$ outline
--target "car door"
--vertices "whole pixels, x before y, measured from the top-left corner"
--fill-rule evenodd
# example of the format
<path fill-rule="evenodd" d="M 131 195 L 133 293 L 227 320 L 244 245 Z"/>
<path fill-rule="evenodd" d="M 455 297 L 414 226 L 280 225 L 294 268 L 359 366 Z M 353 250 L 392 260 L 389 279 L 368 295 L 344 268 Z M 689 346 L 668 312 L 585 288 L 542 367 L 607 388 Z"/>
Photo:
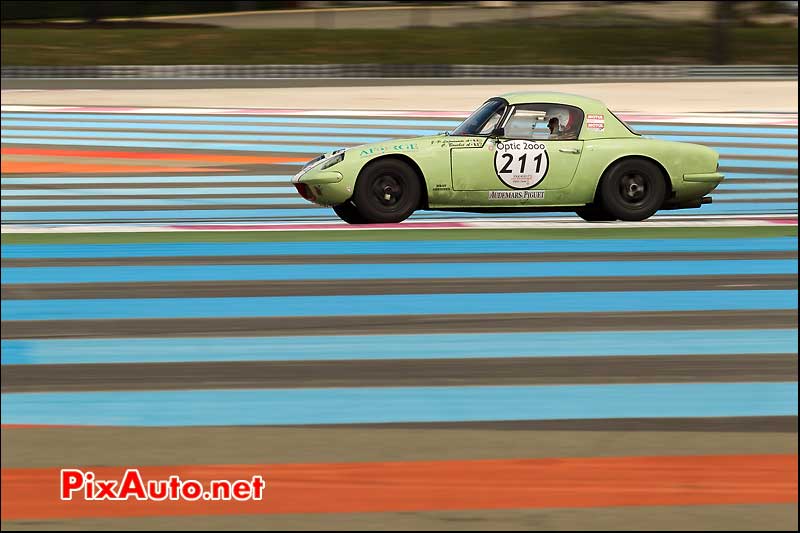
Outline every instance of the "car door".
<path fill-rule="evenodd" d="M 493 137 L 470 137 L 451 144 L 451 173 L 454 191 L 552 190 L 564 188 L 570 184 L 577 168 L 584 144 L 578 138 L 584 114 L 578 108 L 557 104 L 525 104 L 512 107 L 504 120 L 498 135 Z M 558 124 L 557 128 L 551 133 L 548 123 L 552 126 L 554 119 Z M 535 195 L 525 196 L 536 199 Z"/>

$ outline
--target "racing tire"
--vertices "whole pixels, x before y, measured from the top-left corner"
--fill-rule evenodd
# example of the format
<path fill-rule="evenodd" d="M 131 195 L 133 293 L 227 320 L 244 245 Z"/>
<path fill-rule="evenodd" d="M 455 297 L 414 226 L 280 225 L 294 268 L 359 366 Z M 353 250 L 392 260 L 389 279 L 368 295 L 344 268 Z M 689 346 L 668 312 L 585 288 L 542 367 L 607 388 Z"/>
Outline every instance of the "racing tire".
<path fill-rule="evenodd" d="M 357 207 L 352 202 L 348 201 L 344 203 L 332 207 L 334 211 L 340 219 L 349 224 L 363 224 L 367 223 L 363 216 L 359 212 Z"/>
<path fill-rule="evenodd" d="M 600 207 L 594 204 L 591 204 L 575 209 L 576 214 L 584 220 L 588 222 L 611 221 L 615 221 L 618 219 L 611 215 Z"/>
<path fill-rule="evenodd" d="M 415 171 L 407 164 L 396 159 L 387 159 L 378 161 L 368 166 L 363 170 L 356 183 L 353 201 L 357 207 L 360 214 L 367 223 L 395 223 L 400 222 L 408 218 L 420 204 L 421 192 L 420 181 Z"/>
<path fill-rule="evenodd" d="M 652 162 L 642 159 L 626 159 L 613 166 L 601 181 L 599 194 L 602 207 L 609 215 L 624 221 L 642 221 L 653 215 L 664 203 L 666 196 L 666 185 L 662 171 Z"/>

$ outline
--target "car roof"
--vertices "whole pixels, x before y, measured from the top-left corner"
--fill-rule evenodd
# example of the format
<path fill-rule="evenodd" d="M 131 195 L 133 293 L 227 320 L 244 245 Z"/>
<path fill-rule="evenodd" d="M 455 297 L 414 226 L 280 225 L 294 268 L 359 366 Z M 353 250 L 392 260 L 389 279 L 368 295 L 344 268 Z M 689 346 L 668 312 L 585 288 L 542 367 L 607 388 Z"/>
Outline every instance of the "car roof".
<path fill-rule="evenodd" d="M 605 104 L 598 100 L 578 95 L 558 92 L 546 92 L 523 91 L 519 92 L 512 92 L 500 95 L 500 97 L 505 99 L 510 104 L 541 103 L 549 103 L 570 105 L 582 108 L 594 108 L 601 107 L 605 108 Z"/>

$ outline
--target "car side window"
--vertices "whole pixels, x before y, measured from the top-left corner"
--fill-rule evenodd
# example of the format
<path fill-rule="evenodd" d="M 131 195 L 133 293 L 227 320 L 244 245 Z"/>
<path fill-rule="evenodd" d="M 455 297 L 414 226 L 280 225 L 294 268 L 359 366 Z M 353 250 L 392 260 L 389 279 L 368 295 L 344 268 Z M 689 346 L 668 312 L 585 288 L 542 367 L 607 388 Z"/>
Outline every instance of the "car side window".
<path fill-rule="evenodd" d="M 581 110 L 572 106 L 549 104 L 522 104 L 514 107 L 505 123 L 505 136 L 509 138 L 532 140 L 577 140 L 584 117 Z"/>

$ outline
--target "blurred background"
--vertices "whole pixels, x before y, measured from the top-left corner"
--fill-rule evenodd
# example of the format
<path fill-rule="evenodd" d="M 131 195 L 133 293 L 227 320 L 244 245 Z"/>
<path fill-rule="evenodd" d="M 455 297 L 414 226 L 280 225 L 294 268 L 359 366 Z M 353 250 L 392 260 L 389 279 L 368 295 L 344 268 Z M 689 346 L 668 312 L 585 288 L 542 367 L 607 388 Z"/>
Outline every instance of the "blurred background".
<path fill-rule="evenodd" d="M 797 530 L 797 2 L 594 2 L 2 1 L 2 530 L 78 529 L 535 530 Z M 717 151 L 725 180 L 700 209 L 660 212 L 642 223 L 585 223 L 571 212 L 486 214 L 419 211 L 399 226 L 351 227 L 297 195 L 290 178 L 310 159 L 339 148 L 451 131 L 488 97 L 521 90 L 567 92 L 598 98 L 644 137 L 706 145 Z M 145 479 L 247 479 L 259 473 L 267 482 L 264 501 L 58 501 L 60 468 L 93 470 L 99 479 L 119 479 L 127 467 L 141 467 Z"/>
<path fill-rule="evenodd" d="M 85 65 L 361 63 L 422 64 L 797 64 L 797 2 L 780 1 L 750 2 L 524 2 L 502 1 L 420 2 L 289 2 L 269 1 L 151 2 L 5 1 L 2 6 L 4 65 Z"/>

